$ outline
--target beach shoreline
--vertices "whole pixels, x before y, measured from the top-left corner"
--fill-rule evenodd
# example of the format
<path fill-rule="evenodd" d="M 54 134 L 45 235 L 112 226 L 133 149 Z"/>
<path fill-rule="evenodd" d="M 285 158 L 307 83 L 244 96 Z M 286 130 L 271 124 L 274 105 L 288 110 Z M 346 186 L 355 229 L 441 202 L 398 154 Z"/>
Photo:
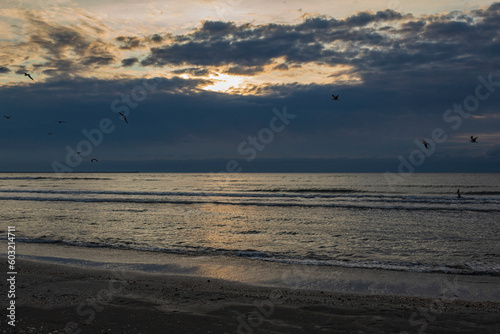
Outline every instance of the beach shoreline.
<path fill-rule="evenodd" d="M 476 301 L 460 298 L 464 277 L 454 292 L 452 286 L 439 297 L 405 296 L 392 293 L 386 290 L 384 294 L 364 293 L 359 290 L 336 291 L 311 284 L 310 277 L 288 265 L 258 262 L 246 259 L 247 266 L 239 267 L 230 262 L 220 263 L 220 259 L 190 258 L 169 254 L 170 260 L 192 265 L 194 261 L 209 263 L 208 267 L 215 268 L 215 263 L 219 261 L 218 271 L 183 271 L 183 267 L 165 263 L 167 269 L 177 268 L 177 272 L 127 270 L 128 266 L 114 264 L 103 250 L 41 245 L 32 245 L 39 255 L 38 260 L 23 258 L 29 253 L 28 249 L 15 261 L 18 272 L 16 279 L 16 326 L 15 331 L 2 320 L 3 333 L 202 333 L 453 333 L 495 333 L 500 331 L 500 303 L 486 300 Z M 266 270 L 271 277 L 272 271 L 283 267 L 289 273 L 281 283 L 251 284 L 233 274 L 222 275 L 225 267 L 234 271 L 255 269 L 255 273 L 239 273 L 245 276 L 260 275 Z M 64 249 L 71 249 L 89 255 L 101 254 L 101 267 L 92 267 L 92 263 L 83 261 Z M 48 256 L 43 257 L 43 249 L 50 253 L 58 249 L 63 260 L 56 262 Z M 498 278 L 472 277 L 473 281 L 486 281 L 493 290 Z M 150 265 L 159 261 L 150 254 L 143 254 L 151 259 L 149 268 L 159 268 Z M 320 275 L 328 268 L 313 271 L 312 275 Z M 358 274 L 364 271 L 354 270 Z"/>

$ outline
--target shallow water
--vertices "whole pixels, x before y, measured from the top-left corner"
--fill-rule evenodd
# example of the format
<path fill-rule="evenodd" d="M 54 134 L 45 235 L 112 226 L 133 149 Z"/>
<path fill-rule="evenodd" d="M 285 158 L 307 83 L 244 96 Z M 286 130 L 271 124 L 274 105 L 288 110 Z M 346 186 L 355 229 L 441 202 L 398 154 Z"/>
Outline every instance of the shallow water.
<path fill-rule="evenodd" d="M 299 264 L 425 272 L 437 272 L 500 276 L 500 174 L 417 174 L 407 177 L 398 185 L 391 188 L 382 174 L 68 174 L 58 177 L 53 174 L 0 174 L 0 218 L 5 225 L 15 226 L 17 242 L 66 244 L 75 247 L 94 247 L 145 250 L 155 252 L 252 258 L 257 260 Z M 463 198 L 458 200 L 456 191 L 459 187 Z"/>

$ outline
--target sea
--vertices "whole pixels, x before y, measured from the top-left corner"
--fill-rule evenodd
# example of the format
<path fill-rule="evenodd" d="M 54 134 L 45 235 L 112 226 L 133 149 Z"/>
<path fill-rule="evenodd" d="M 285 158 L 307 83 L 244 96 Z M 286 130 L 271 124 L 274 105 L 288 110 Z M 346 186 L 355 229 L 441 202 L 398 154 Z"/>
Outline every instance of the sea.
<path fill-rule="evenodd" d="M 384 174 L 344 174 L 214 173 L 187 174 L 177 173 L 106 173 L 56 174 L 4 173 L 0 175 L 0 219 L 2 223 L 0 240 L 7 241 L 7 226 L 15 226 L 17 247 L 22 250 L 23 245 L 62 245 L 69 249 L 94 248 L 104 252 L 108 250 L 137 251 L 153 254 L 177 254 L 189 257 L 250 259 L 254 261 L 290 264 L 301 266 L 372 269 L 408 272 L 490 276 L 500 276 L 500 174 L 407 174 L 396 184 L 389 184 Z M 456 196 L 460 188 L 461 198 Z"/>

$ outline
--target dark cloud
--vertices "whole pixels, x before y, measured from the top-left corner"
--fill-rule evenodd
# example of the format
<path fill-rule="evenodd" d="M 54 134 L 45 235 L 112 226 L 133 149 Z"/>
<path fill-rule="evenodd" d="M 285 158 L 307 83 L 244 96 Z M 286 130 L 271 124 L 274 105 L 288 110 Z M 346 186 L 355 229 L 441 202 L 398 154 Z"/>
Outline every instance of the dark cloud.
<path fill-rule="evenodd" d="M 87 65 L 96 65 L 101 66 L 108 65 L 114 62 L 114 57 L 110 56 L 105 57 L 107 56 L 102 57 L 98 56 L 89 56 L 91 57 L 86 57 L 82 59 L 82 64 Z"/>
<path fill-rule="evenodd" d="M 174 70 L 173 73 L 178 74 L 188 73 L 195 76 L 206 76 L 211 72 L 207 69 L 203 68 L 184 68 L 186 69 Z"/>
<path fill-rule="evenodd" d="M 277 65 L 272 69 L 277 70 L 281 70 L 285 71 L 289 69 L 288 65 L 286 63 L 282 63 L 278 65 Z"/>
<path fill-rule="evenodd" d="M 78 75 L 86 70 L 85 66 L 104 66 L 112 64 L 116 58 L 115 54 L 118 47 L 112 43 L 106 42 L 100 39 L 99 35 L 103 30 L 92 22 L 81 21 L 81 26 L 67 26 L 60 24 L 46 21 L 33 12 L 25 11 L 25 17 L 32 27 L 29 31 L 28 40 L 33 52 L 35 53 L 40 52 L 45 61 L 43 64 L 31 65 L 29 69 L 37 70 L 53 77 L 67 77 L 71 72 L 71 75 Z M 95 31 L 98 35 L 89 35 L 85 28 L 90 28 Z"/>
<path fill-rule="evenodd" d="M 343 20 L 322 17 L 308 18 L 302 23 L 295 26 L 291 25 L 268 24 L 256 26 L 249 24 L 237 25 L 233 22 L 205 21 L 201 28 L 194 30 L 191 34 L 173 36 L 174 43 L 158 48 L 152 48 L 150 55 L 141 62 L 143 66 L 164 66 L 168 64 L 221 65 L 233 63 L 243 66 L 261 66 L 272 63 L 272 58 L 286 57 L 292 61 L 308 62 L 313 61 L 318 61 L 325 57 L 323 43 L 337 40 L 352 41 L 356 36 L 351 32 L 347 33 L 347 29 L 362 27 L 374 22 L 387 22 L 410 17 L 390 10 L 374 13 L 362 12 Z M 362 32 L 373 43 L 380 43 L 383 38 L 373 31 Z"/>
<path fill-rule="evenodd" d="M 150 38 L 153 42 L 157 43 L 161 43 L 164 39 L 164 37 L 162 37 L 162 36 L 158 34 L 155 34 L 150 37 Z"/>
<path fill-rule="evenodd" d="M 238 75 L 242 75 L 251 76 L 255 75 L 264 71 L 264 68 L 261 66 L 240 66 L 239 65 L 230 67 L 224 72 L 228 74 Z"/>
<path fill-rule="evenodd" d="M 397 32 L 405 34 L 414 34 L 418 33 L 422 31 L 427 22 L 424 20 L 413 20 L 415 21 L 404 22 L 401 24 L 401 28 Z"/>
<path fill-rule="evenodd" d="M 384 11 L 379 11 L 374 14 L 370 12 L 361 12 L 357 14 L 347 18 L 341 22 L 346 25 L 350 27 L 357 27 L 364 26 L 368 24 L 373 22 L 386 21 L 398 20 L 404 17 L 401 13 L 388 9 Z"/>
<path fill-rule="evenodd" d="M 499 5 L 495 4 L 486 9 L 467 13 L 456 12 L 443 15 L 416 17 L 391 10 L 375 12 L 362 12 L 342 20 L 322 16 L 306 18 L 302 23 L 295 25 L 284 25 L 274 24 L 256 25 L 246 24 L 238 25 L 232 22 L 205 21 L 201 27 L 188 34 L 172 36 L 173 43 L 160 47 L 152 48 L 150 54 L 142 60 L 141 65 L 161 67 L 169 65 L 228 66 L 233 69 L 235 74 L 244 72 L 253 73 L 252 68 L 256 69 L 273 63 L 279 58 L 284 58 L 289 63 L 311 63 L 335 65 L 343 64 L 355 66 L 355 72 L 362 77 L 376 71 L 390 72 L 406 70 L 409 66 L 423 70 L 430 70 L 429 63 L 434 68 L 462 70 L 467 71 L 482 63 L 482 70 L 491 70 L 500 48 L 500 43 L 497 37 L 500 31 L 497 9 Z"/>
<path fill-rule="evenodd" d="M 123 50 L 131 50 L 137 48 L 141 46 L 141 39 L 137 37 L 133 36 L 120 36 L 115 39 L 117 41 L 121 44 L 119 48 Z"/>
<path fill-rule="evenodd" d="M 18 69 L 14 72 L 17 74 L 23 75 L 24 73 L 28 72 L 28 71 L 25 66 L 20 65 L 16 66 L 17 68 Z"/>
<path fill-rule="evenodd" d="M 123 58 L 121 62 L 123 67 L 128 67 L 133 65 L 138 62 L 139 62 L 139 59 L 134 57 L 130 58 L 124 59 Z"/>
<path fill-rule="evenodd" d="M 64 53 L 67 52 L 68 48 L 78 54 L 82 53 L 89 47 L 90 43 L 78 32 L 75 29 L 63 26 L 54 26 L 38 20 L 34 21 L 31 22 L 36 22 L 39 30 L 30 36 L 30 43 L 32 43 L 47 51 L 51 56 L 51 58 L 60 59 L 64 57 Z"/>

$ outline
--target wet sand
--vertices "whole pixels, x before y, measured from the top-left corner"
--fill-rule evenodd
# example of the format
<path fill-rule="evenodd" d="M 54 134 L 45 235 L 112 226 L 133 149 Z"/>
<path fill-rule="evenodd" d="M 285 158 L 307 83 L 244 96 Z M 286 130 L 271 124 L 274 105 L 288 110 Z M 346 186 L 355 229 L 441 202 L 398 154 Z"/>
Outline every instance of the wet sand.
<path fill-rule="evenodd" d="M 355 293 L 342 293 L 322 290 L 256 286 L 224 280 L 189 275 L 171 275 L 112 269 L 97 269 L 19 259 L 17 263 L 16 300 L 16 330 L 7 324 L 3 315 L 1 324 L 2 333 L 275 333 L 500 333 L 500 303 L 488 301 L 468 301 L 457 298 L 432 298 L 386 295 L 371 295 Z M 7 300 L 4 296 L 4 306 Z"/>

